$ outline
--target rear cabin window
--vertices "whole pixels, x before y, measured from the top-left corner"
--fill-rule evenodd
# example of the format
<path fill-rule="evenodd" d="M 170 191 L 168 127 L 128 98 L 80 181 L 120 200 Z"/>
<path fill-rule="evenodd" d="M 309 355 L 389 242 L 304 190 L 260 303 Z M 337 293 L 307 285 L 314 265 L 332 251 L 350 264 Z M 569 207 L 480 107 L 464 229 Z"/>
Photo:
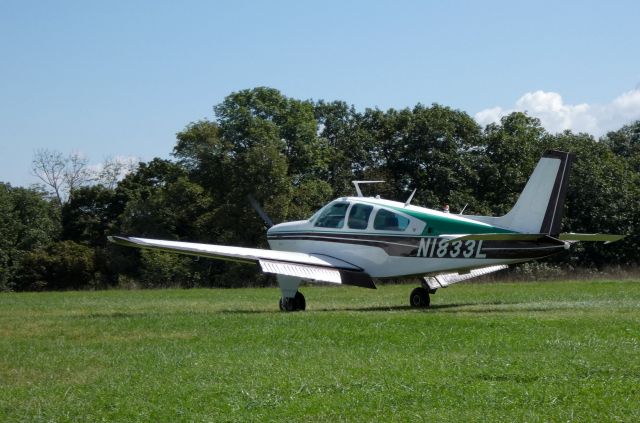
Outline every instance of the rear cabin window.
<path fill-rule="evenodd" d="M 333 228 L 343 228 L 346 213 L 349 203 L 335 203 L 323 210 L 316 220 L 315 225 L 316 227 Z"/>
<path fill-rule="evenodd" d="M 410 220 L 402 216 L 387 210 L 383 209 L 379 209 L 375 217 L 374 222 L 374 229 L 378 230 L 395 231 L 403 231 L 409 226 Z"/>
<path fill-rule="evenodd" d="M 351 208 L 349 215 L 348 222 L 348 227 L 352 229 L 365 229 L 367 228 L 370 215 L 373 209 L 373 206 L 362 204 L 354 204 Z"/>

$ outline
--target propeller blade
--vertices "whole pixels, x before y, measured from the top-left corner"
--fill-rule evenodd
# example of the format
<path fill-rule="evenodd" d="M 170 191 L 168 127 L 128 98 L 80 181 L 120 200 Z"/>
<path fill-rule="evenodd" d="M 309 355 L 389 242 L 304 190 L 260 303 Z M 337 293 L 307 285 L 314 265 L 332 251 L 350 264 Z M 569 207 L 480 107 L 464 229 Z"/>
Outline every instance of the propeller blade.
<path fill-rule="evenodd" d="M 274 224 L 270 217 L 268 215 L 262 208 L 258 202 L 253 196 L 249 194 L 247 197 L 250 203 L 254 209 L 259 215 L 265 223 L 266 224 L 268 228 L 269 228 L 275 225 Z"/>

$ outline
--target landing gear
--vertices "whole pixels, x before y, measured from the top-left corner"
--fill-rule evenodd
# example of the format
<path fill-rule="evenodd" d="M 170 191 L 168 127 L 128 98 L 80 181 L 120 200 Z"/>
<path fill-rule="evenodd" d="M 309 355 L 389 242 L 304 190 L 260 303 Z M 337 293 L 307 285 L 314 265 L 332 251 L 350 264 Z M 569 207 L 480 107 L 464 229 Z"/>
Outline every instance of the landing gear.
<path fill-rule="evenodd" d="M 279 301 L 279 307 L 281 311 L 288 311 L 286 312 L 295 311 L 304 311 L 306 307 L 306 301 L 304 296 L 301 292 L 297 291 L 294 297 L 281 297 Z"/>
<path fill-rule="evenodd" d="M 411 307 L 416 308 L 428 308 L 430 304 L 430 299 L 429 292 L 426 288 L 422 287 L 418 287 L 413 290 L 410 295 L 410 303 Z"/>

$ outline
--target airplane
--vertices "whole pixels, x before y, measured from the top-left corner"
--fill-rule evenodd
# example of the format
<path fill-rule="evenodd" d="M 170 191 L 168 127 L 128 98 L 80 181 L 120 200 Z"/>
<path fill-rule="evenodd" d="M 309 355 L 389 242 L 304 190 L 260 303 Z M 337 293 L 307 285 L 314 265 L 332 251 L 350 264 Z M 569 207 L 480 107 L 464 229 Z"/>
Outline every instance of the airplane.
<path fill-rule="evenodd" d="M 558 254 L 575 242 L 588 241 L 614 242 L 625 237 L 620 235 L 561 233 L 560 229 L 570 171 L 576 155 L 550 149 L 541 158 L 512 209 L 505 215 L 497 217 L 457 214 L 410 205 L 415 189 L 406 203 L 362 195 L 360 184 L 382 181 L 354 181 L 357 196 L 342 197 L 331 201 L 307 219 L 273 225 L 266 231 L 270 249 L 249 248 L 122 236 L 108 236 L 109 241 L 120 245 L 259 265 L 263 272 L 276 275 L 281 294 L 278 307 L 283 311 L 306 310 L 306 299 L 298 289 L 302 281 L 349 285 L 376 289 L 374 281 L 392 278 L 419 278 L 422 286 L 412 289 L 408 303 L 415 308 L 429 308 L 431 295 L 440 289 L 462 281 L 504 269 L 511 265 Z"/>

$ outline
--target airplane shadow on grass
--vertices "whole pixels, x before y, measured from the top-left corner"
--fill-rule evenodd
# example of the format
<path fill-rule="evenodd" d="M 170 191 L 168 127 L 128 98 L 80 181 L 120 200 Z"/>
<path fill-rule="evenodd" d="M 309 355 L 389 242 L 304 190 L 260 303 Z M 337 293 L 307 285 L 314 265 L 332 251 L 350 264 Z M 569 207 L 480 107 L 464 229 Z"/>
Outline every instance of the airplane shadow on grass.
<path fill-rule="evenodd" d="M 318 312 L 324 313 L 329 312 L 368 312 L 401 311 L 412 311 L 428 313 L 449 312 L 460 312 L 476 314 L 507 313 L 538 312 L 548 312 L 566 309 L 566 307 L 541 307 L 532 303 L 530 308 L 525 305 L 528 303 L 508 303 L 492 301 L 493 302 L 468 303 L 432 304 L 429 308 L 423 309 L 417 309 L 407 305 L 377 306 L 321 308 L 316 309 L 312 308 L 306 311 L 311 313 Z M 239 309 L 235 310 L 224 310 L 213 312 L 221 314 L 249 314 L 282 313 L 278 310 L 246 310 Z"/>
<path fill-rule="evenodd" d="M 426 312 L 441 309 L 467 306 L 475 304 L 470 303 L 468 304 L 452 304 L 434 305 L 427 309 L 420 310 L 415 309 L 408 305 L 388 306 L 374 306 L 352 307 L 343 307 L 328 308 L 308 309 L 305 311 L 311 313 L 320 312 L 324 313 L 329 312 L 364 312 L 387 311 L 406 311 L 413 310 Z M 217 311 L 214 313 L 225 314 L 244 314 L 283 313 L 278 310 L 245 310 L 239 309 L 237 310 L 225 310 Z M 297 314 L 295 312 L 290 314 Z"/>
<path fill-rule="evenodd" d="M 568 307 L 541 307 L 534 303 L 528 308 L 525 303 L 507 303 L 496 301 L 490 302 L 433 304 L 427 309 L 417 309 L 407 305 L 375 306 L 323 308 L 312 308 L 306 311 L 312 313 L 318 312 L 322 313 L 341 312 L 380 312 L 411 311 L 436 314 L 440 312 L 445 313 L 452 313 L 459 312 L 475 314 L 538 312 L 548 312 L 566 310 Z M 207 310 L 183 312 L 175 310 L 168 314 L 199 314 L 203 315 L 210 314 L 282 314 L 278 309 L 267 310 L 263 309 L 229 309 L 225 310 Z M 82 317 L 91 319 L 102 318 L 110 319 L 127 318 L 137 318 L 161 315 L 165 316 L 169 313 L 149 312 L 117 312 L 91 313 Z"/>
<path fill-rule="evenodd" d="M 536 304 L 532 304 L 528 307 L 526 302 L 520 303 L 510 303 L 491 301 L 493 302 L 469 303 L 433 304 L 429 307 L 424 309 L 417 309 L 408 305 L 359 307 L 335 308 L 333 309 L 327 308 L 309 311 L 333 312 L 338 311 L 354 311 L 358 312 L 377 311 L 412 311 L 428 313 L 439 313 L 437 312 L 450 313 L 459 312 L 477 314 L 508 313 L 537 312 L 548 312 L 566 310 L 568 307 L 542 307 Z"/>
<path fill-rule="evenodd" d="M 451 304 L 435 304 L 425 309 L 417 309 L 407 305 L 379 306 L 372 306 L 336 308 L 331 308 L 313 309 L 308 311 L 332 312 L 339 311 L 356 311 L 360 312 L 381 311 L 407 311 L 411 310 L 427 312 L 437 310 L 477 305 L 473 303 L 453 303 Z"/>

